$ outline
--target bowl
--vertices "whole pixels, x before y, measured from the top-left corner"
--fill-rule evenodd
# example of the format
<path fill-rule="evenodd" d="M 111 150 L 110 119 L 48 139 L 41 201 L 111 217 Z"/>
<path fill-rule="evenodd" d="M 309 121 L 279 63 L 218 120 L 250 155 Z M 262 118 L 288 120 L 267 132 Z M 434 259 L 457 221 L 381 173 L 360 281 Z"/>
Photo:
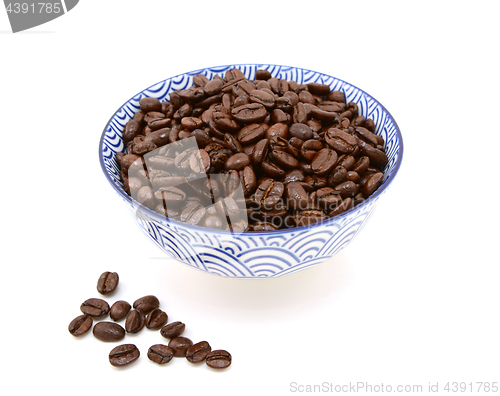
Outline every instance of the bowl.
<path fill-rule="evenodd" d="M 169 256 L 196 269 L 224 277 L 247 278 L 277 277 L 293 273 L 323 262 L 347 246 L 365 225 L 380 199 L 396 176 L 402 161 L 403 149 L 402 137 L 397 124 L 385 107 L 368 94 L 353 85 L 332 76 L 302 68 L 267 64 L 234 64 L 196 70 L 168 78 L 136 94 L 119 108 L 106 125 L 99 143 L 99 159 L 104 174 L 110 185 L 129 208 L 139 227 L 148 238 Z M 257 231 L 237 233 L 191 225 L 162 216 L 131 198 L 124 190 L 115 156 L 117 152 L 124 151 L 122 132 L 125 125 L 139 109 L 139 100 L 145 96 L 157 98 L 161 101 L 168 100 L 171 92 L 187 88 L 193 84 L 193 76 L 204 73 L 210 80 L 215 74 L 223 77 L 226 71 L 234 68 L 241 70 L 247 78 L 254 79 L 256 70 L 261 69 L 269 70 L 272 76 L 305 84 L 313 82 L 328 84 L 332 90 L 344 91 L 346 102 L 357 102 L 360 115 L 373 119 L 376 125 L 376 133 L 385 139 L 385 151 L 389 160 L 384 170 L 383 183 L 371 196 L 344 213 L 312 225 L 273 231 Z"/>

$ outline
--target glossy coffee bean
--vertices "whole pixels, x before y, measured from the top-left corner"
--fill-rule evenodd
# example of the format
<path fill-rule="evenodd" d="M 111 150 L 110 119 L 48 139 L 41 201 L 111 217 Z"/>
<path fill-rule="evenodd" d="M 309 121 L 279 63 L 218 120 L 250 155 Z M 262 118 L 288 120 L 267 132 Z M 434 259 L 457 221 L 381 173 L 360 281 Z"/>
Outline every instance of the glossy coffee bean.
<path fill-rule="evenodd" d="M 85 301 L 81 304 L 80 310 L 85 314 L 92 317 L 97 318 L 102 317 L 108 314 L 110 309 L 109 304 L 105 301 L 101 299 L 96 298 L 92 298 Z"/>
<path fill-rule="evenodd" d="M 126 317 L 129 312 L 131 308 L 131 306 L 128 302 L 121 300 L 119 300 L 114 303 L 111 307 L 109 313 L 112 320 L 117 321 L 118 321 Z"/>
<path fill-rule="evenodd" d="M 93 333 L 96 338 L 102 341 L 107 342 L 114 342 L 122 340 L 125 336 L 125 329 L 117 323 L 104 321 L 102 322 L 96 323 L 93 329 Z"/>
<path fill-rule="evenodd" d="M 169 363 L 172 359 L 174 355 L 174 350 L 166 345 L 160 344 L 155 344 L 150 347 L 147 354 L 148 358 L 152 361 L 158 364 L 164 364 Z"/>
<path fill-rule="evenodd" d="M 157 330 L 161 329 L 167 322 L 168 320 L 168 316 L 165 312 L 158 308 L 156 308 L 151 311 L 146 318 L 145 324 L 148 329 Z"/>
<path fill-rule="evenodd" d="M 88 315 L 84 314 L 77 317 L 71 321 L 68 327 L 69 332 L 74 336 L 77 337 L 82 335 L 88 332 L 92 326 L 93 322 L 92 318 Z"/>
<path fill-rule="evenodd" d="M 206 364 L 210 367 L 216 369 L 222 369 L 226 368 L 230 366 L 232 362 L 232 357 L 230 353 L 224 350 L 214 350 L 209 353 L 206 357 Z"/>
<path fill-rule="evenodd" d="M 206 341 L 202 341 L 192 345 L 192 346 L 187 349 L 186 354 L 186 359 L 191 363 L 198 363 L 204 361 L 207 356 L 211 351 L 211 345 Z"/>
<path fill-rule="evenodd" d="M 324 148 L 317 152 L 312 161 L 311 164 L 312 171 L 319 176 L 324 176 L 331 172 L 334 168 L 337 162 L 337 155 L 336 151 L 326 148 Z"/>
<path fill-rule="evenodd" d="M 140 352 L 138 348 L 133 344 L 124 344 L 116 347 L 111 350 L 109 354 L 109 360 L 111 365 L 118 367 L 125 366 L 137 360 L 140 356 Z"/>
<path fill-rule="evenodd" d="M 185 357 L 188 349 L 193 345 L 193 342 L 188 338 L 180 336 L 173 338 L 169 341 L 168 347 L 172 349 L 173 349 L 175 358 L 176 357 Z"/>
<path fill-rule="evenodd" d="M 137 333 L 142 330 L 145 324 L 145 315 L 137 310 L 134 309 L 129 312 L 126 319 L 125 324 L 125 329 L 127 333 Z"/>
<path fill-rule="evenodd" d="M 177 321 L 166 325 L 160 329 L 160 334 L 165 338 L 171 339 L 179 336 L 184 332 L 185 328 L 185 324 L 179 321 Z"/>
<path fill-rule="evenodd" d="M 133 304 L 133 308 L 142 313 L 146 315 L 154 309 L 159 307 L 159 303 L 160 305 L 158 298 L 152 295 L 148 295 L 140 298 L 136 300 Z"/>
<path fill-rule="evenodd" d="M 100 277 L 97 284 L 97 288 L 98 292 L 104 295 L 109 294 L 115 290 L 117 286 L 119 281 L 119 277 L 117 273 L 116 272 L 112 272 L 106 271 Z"/>

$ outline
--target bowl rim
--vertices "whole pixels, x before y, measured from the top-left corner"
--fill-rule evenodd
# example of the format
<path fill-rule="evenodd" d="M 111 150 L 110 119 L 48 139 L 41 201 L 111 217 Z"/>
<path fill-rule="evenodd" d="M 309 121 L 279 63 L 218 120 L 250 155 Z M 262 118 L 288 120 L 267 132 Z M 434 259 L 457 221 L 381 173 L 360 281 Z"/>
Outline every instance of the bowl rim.
<path fill-rule="evenodd" d="M 403 138 L 399 127 L 396 121 L 392 115 L 381 102 L 363 90 L 352 84 L 346 81 L 334 76 L 302 67 L 262 63 L 237 63 L 233 64 L 221 65 L 197 69 L 166 78 L 140 91 L 131 97 L 120 106 L 109 119 L 105 125 L 99 141 L 99 158 L 101 168 L 107 180 L 119 195 L 134 207 L 161 223 L 166 222 L 179 227 L 198 232 L 227 235 L 250 236 L 277 235 L 288 233 L 295 233 L 309 230 L 313 228 L 325 226 L 338 222 L 352 213 L 360 210 L 372 202 L 376 201 L 387 189 L 394 179 L 400 168 L 402 161 L 404 149 Z M 136 201 L 122 189 L 118 187 L 110 176 L 105 166 L 102 148 L 104 144 L 104 140 L 108 126 L 117 113 L 128 103 L 144 91 L 149 89 L 168 79 L 172 80 L 185 75 L 193 75 L 208 69 L 218 69 L 237 68 L 241 66 L 272 66 L 283 68 L 299 69 L 306 72 L 310 72 L 324 75 L 333 78 L 358 90 L 372 99 L 384 110 L 394 125 L 399 144 L 398 158 L 393 170 L 381 187 L 380 187 L 369 197 L 359 204 L 342 213 L 330 218 L 308 225 L 270 231 L 251 231 L 235 232 L 227 230 L 219 230 L 201 226 L 193 225 L 172 219 L 162 215 Z"/>

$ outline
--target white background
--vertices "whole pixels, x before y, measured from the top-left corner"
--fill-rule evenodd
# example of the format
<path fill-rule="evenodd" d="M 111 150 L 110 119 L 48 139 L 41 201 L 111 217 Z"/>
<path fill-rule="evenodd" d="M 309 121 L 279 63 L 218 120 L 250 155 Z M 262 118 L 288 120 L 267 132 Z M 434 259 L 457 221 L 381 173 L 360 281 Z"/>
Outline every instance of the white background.
<path fill-rule="evenodd" d="M 499 192 L 499 48 L 498 1 L 415 2 L 277 1 L 222 2 L 83 0 L 70 13 L 44 25 L 12 35 L 5 11 L 0 10 L 0 96 L 2 169 L 1 190 L 2 217 L 1 336 L 2 382 L 16 387 L 9 394 L 85 395 L 110 391 L 123 394 L 183 392 L 189 394 L 288 395 L 307 390 L 306 385 L 365 383 L 372 385 L 424 385 L 439 383 L 441 395 L 446 382 L 500 381 Z M 300 66 L 339 77 L 370 93 L 390 111 L 402 130 L 405 148 L 402 169 L 360 235 L 337 256 L 307 271 L 276 279 L 243 280 L 217 278 L 169 259 L 140 232 L 122 201 L 106 182 L 98 162 L 98 143 L 103 128 L 116 109 L 137 92 L 167 77 L 203 67 L 246 62 Z M 102 271 L 118 271 L 121 285 L 109 302 L 155 294 L 172 321 L 180 320 L 187 324 L 185 336 L 231 352 L 234 364 L 222 373 L 179 359 L 161 367 L 147 360 L 148 346 L 165 341 L 157 332 L 146 330 L 124 339 L 137 344 L 142 354 L 138 362 L 122 370 L 111 367 L 106 356 L 114 345 L 99 342 L 91 333 L 77 340 L 66 329 L 85 299 L 99 296 L 94 287 Z"/>

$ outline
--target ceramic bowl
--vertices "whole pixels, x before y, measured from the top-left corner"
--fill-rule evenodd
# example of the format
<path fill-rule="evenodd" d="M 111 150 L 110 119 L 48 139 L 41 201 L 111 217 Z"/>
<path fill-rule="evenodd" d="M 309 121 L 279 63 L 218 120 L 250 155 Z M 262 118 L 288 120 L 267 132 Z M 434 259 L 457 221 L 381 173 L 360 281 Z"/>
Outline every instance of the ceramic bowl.
<path fill-rule="evenodd" d="M 378 201 L 395 178 L 402 161 L 403 149 L 402 137 L 397 124 L 385 107 L 364 91 L 335 77 L 321 73 L 296 67 L 265 64 L 235 64 L 196 70 L 168 78 L 136 94 L 118 109 L 105 126 L 99 144 L 99 159 L 104 174 L 110 185 L 129 208 L 140 229 L 167 255 L 196 269 L 220 276 L 243 278 L 277 277 L 306 269 L 331 257 L 349 244 L 369 219 Z M 360 204 L 337 216 L 308 226 L 275 231 L 234 233 L 195 226 L 167 218 L 141 205 L 130 197 L 124 190 L 115 156 L 117 152 L 124 151 L 122 132 L 125 125 L 139 109 L 139 100 L 145 96 L 156 97 L 161 101 L 168 100 L 172 91 L 186 88 L 192 85 L 194 74 L 204 74 L 210 79 L 216 74 L 223 77 L 225 72 L 233 68 L 238 68 L 250 79 L 254 79 L 256 69 L 268 69 L 273 76 L 306 84 L 312 82 L 327 84 L 334 90 L 344 91 L 347 102 L 357 102 L 360 114 L 373 119 L 376 125 L 376 133 L 384 138 L 386 151 L 389 161 L 384 171 L 384 181 L 377 191 Z"/>

